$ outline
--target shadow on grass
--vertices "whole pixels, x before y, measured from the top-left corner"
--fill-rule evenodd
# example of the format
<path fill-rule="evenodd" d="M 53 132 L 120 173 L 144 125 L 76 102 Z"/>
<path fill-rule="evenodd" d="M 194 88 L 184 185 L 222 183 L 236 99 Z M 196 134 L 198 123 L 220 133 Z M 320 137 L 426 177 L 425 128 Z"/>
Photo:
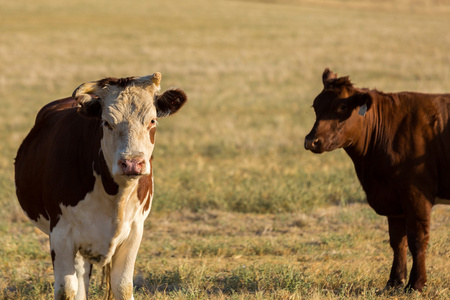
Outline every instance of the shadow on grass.
<path fill-rule="evenodd" d="M 143 294 L 149 297 L 159 294 L 169 294 L 197 296 L 203 296 L 208 295 L 212 296 L 229 295 L 252 295 L 261 293 L 269 295 L 278 295 L 282 292 L 306 299 L 310 297 L 315 299 L 323 297 L 333 299 L 351 299 L 355 298 L 368 299 L 384 299 L 393 297 L 399 299 L 415 299 L 421 294 L 415 293 L 405 293 L 401 290 L 382 292 L 376 287 L 376 283 L 370 280 L 361 282 L 346 282 L 339 285 L 328 281 L 326 274 L 323 280 L 318 280 L 306 271 L 280 266 L 270 266 L 256 267 L 243 265 L 229 272 L 224 272 L 209 276 L 187 273 L 183 270 L 175 269 L 156 274 L 150 273 L 145 276 L 138 276 L 135 281 L 135 289 L 138 294 Z M 328 274 L 328 276 L 334 276 L 339 274 Z"/>
<path fill-rule="evenodd" d="M 222 294 L 229 295 L 239 293 L 254 293 L 260 291 L 265 291 L 269 292 L 279 290 L 283 290 L 291 292 L 307 292 L 312 286 L 306 277 L 301 272 L 295 272 L 291 269 L 274 268 L 269 271 L 269 267 L 261 269 L 252 266 L 248 267 L 244 265 L 229 272 L 224 272 L 209 276 L 197 276 L 194 274 L 186 274 L 178 269 L 167 271 L 157 274 L 150 273 L 145 276 L 138 276 L 135 281 L 135 288 L 137 292 L 141 291 L 148 294 L 192 291 L 194 290 L 209 294 Z"/>

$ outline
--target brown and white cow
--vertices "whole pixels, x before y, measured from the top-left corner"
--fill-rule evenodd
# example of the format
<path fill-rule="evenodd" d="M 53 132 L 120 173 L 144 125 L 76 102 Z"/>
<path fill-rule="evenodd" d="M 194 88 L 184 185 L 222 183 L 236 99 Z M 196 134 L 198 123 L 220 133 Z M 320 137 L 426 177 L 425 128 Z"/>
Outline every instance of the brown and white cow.
<path fill-rule="evenodd" d="M 110 78 L 83 84 L 76 89 L 71 97 L 52 102 L 43 107 L 38 114 L 34 126 L 19 148 L 15 164 L 16 191 L 20 204 L 28 217 L 36 226 L 49 235 L 55 279 L 55 299 L 87 299 L 92 264 L 97 264 L 105 268 L 109 287 L 107 293 L 111 296 L 110 288 L 115 299 L 133 299 L 133 274 L 136 257 L 142 238 L 144 221 L 149 214 L 153 195 L 152 153 L 154 148 L 157 118 L 176 113 L 187 99 L 185 93 L 177 89 L 169 90 L 159 95 L 161 74 L 155 73 L 144 77 Z"/>
<path fill-rule="evenodd" d="M 429 239 L 431 207 L 436 204 L 450 204 L 450 107 L 450 94 L 425 94 L 409 92 L 393 93 L 386 94 L 376 90 L 355 88 L 347 76 L 339 78 L 327 68 L 323 74 L 323 90 L 315 99 L 313 105 L 316 115 L 316 121 L 311 131 L 305 138 L 305 149 L 318 153 L 343 148 L 353 161 L 357 176 L 367 196 L 367 201 L 377 213 L 388 217 L 390 244 L 395 254 L 387 287 L 400 287 L 406 283 L 407 269 L 407 246 L 412 253 L 413 263 L 406 289 L 410 288 L 421 291 L 426 282 L 425 254 Z"/>

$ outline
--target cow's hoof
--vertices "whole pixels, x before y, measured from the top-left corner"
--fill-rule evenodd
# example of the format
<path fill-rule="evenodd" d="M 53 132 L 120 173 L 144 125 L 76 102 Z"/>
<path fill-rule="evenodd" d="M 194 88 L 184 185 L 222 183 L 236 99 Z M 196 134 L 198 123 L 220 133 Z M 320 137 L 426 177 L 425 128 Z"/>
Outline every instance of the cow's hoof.
<path fill-rule="evenodd" d="M 397 295 L 401 293 L 403 293 L 405 285 L 405 281 L 389 280 L 386 284 L 386 286 L 382 289 L 377 291 L 376 294 L 379 296 L 383 295 L 386 296 L 390 296 Z"/>
<path fill-rule="evenodd" d="M 420 292 L 421 293 L 426 286 L 427 285 L 419 285 L 417 284 L 414 286 L 408 283 L 405 287 L 404 290 L 405 294 L 406 293 Z"/>
<path fill-rule="evenodd" d="M 405 280 L 389 280 L 386 284 L 386 285 L 384 289 L 401 289 L 405 287 Z"/>

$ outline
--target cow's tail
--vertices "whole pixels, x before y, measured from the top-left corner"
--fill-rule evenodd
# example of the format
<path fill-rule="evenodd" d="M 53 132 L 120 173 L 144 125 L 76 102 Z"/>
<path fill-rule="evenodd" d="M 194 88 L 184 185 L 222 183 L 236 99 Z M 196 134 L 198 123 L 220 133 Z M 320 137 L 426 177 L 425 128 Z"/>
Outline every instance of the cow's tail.
<path fill-rule="evenodd" d="M 107 264 L 102 268 L 102 281 L 101 286 L 104 286 L 105 288 L 105 293 L 104 300 L 113 300 L 114 298 L 111 288 L 111 262 Z"/>

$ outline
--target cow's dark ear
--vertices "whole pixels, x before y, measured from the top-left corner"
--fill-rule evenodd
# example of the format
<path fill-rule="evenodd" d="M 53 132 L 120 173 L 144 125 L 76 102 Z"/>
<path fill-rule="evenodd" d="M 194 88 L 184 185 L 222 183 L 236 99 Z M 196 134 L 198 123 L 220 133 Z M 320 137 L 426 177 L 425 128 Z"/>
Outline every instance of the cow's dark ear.
<path fill-rule="evenodd" d="M 101 118 L 102 112 L 102 104 L 99 98 L 95 97 L 92 97 L 90 101 L 79 102 L 79 106 L 78 107 L 77 112 L 86 117 L 93 118 Z"/>
<path fill-rule="evenodd" d="M 365 113 L 371 108 L 373 100 L 369 93 L 358 93 L 348 98 L 350 100 L 352 106 L 359 109 L 358 112 L 361 116 L 365 116 Z"/>
<path fill-rule="evenodd" d="M 102 102 L 99 96 L 95 92 L 98 86 L 96 82 L 88 82 L 90 83 L 85 83 L 81 85 L 73 92 L 72 97 L 77 101 L 78 107 L 77 112 L 84 116 L 94 118 L 100 118 L 102 113 Z"/>
<path fill-rule="evenodd" d="M 337 79 L 337 74 L 332 72 L 330 69 L 326 68 L 323 73 L 322 78 L 323 84 L 325 89 L 326 88 L 333 82 L 333 81 Z"/>
<path fill-rule="evenodd" d="M 187 101 L 187 97 L 183 90 L 177 89 L 172 89 L 167 91 L 160 95 L 156 95 L 154 101 L 155 106 L 157 111 L 157 117 L 165 117 L 172 114 L 177 112 L 184 104 Z"/>

